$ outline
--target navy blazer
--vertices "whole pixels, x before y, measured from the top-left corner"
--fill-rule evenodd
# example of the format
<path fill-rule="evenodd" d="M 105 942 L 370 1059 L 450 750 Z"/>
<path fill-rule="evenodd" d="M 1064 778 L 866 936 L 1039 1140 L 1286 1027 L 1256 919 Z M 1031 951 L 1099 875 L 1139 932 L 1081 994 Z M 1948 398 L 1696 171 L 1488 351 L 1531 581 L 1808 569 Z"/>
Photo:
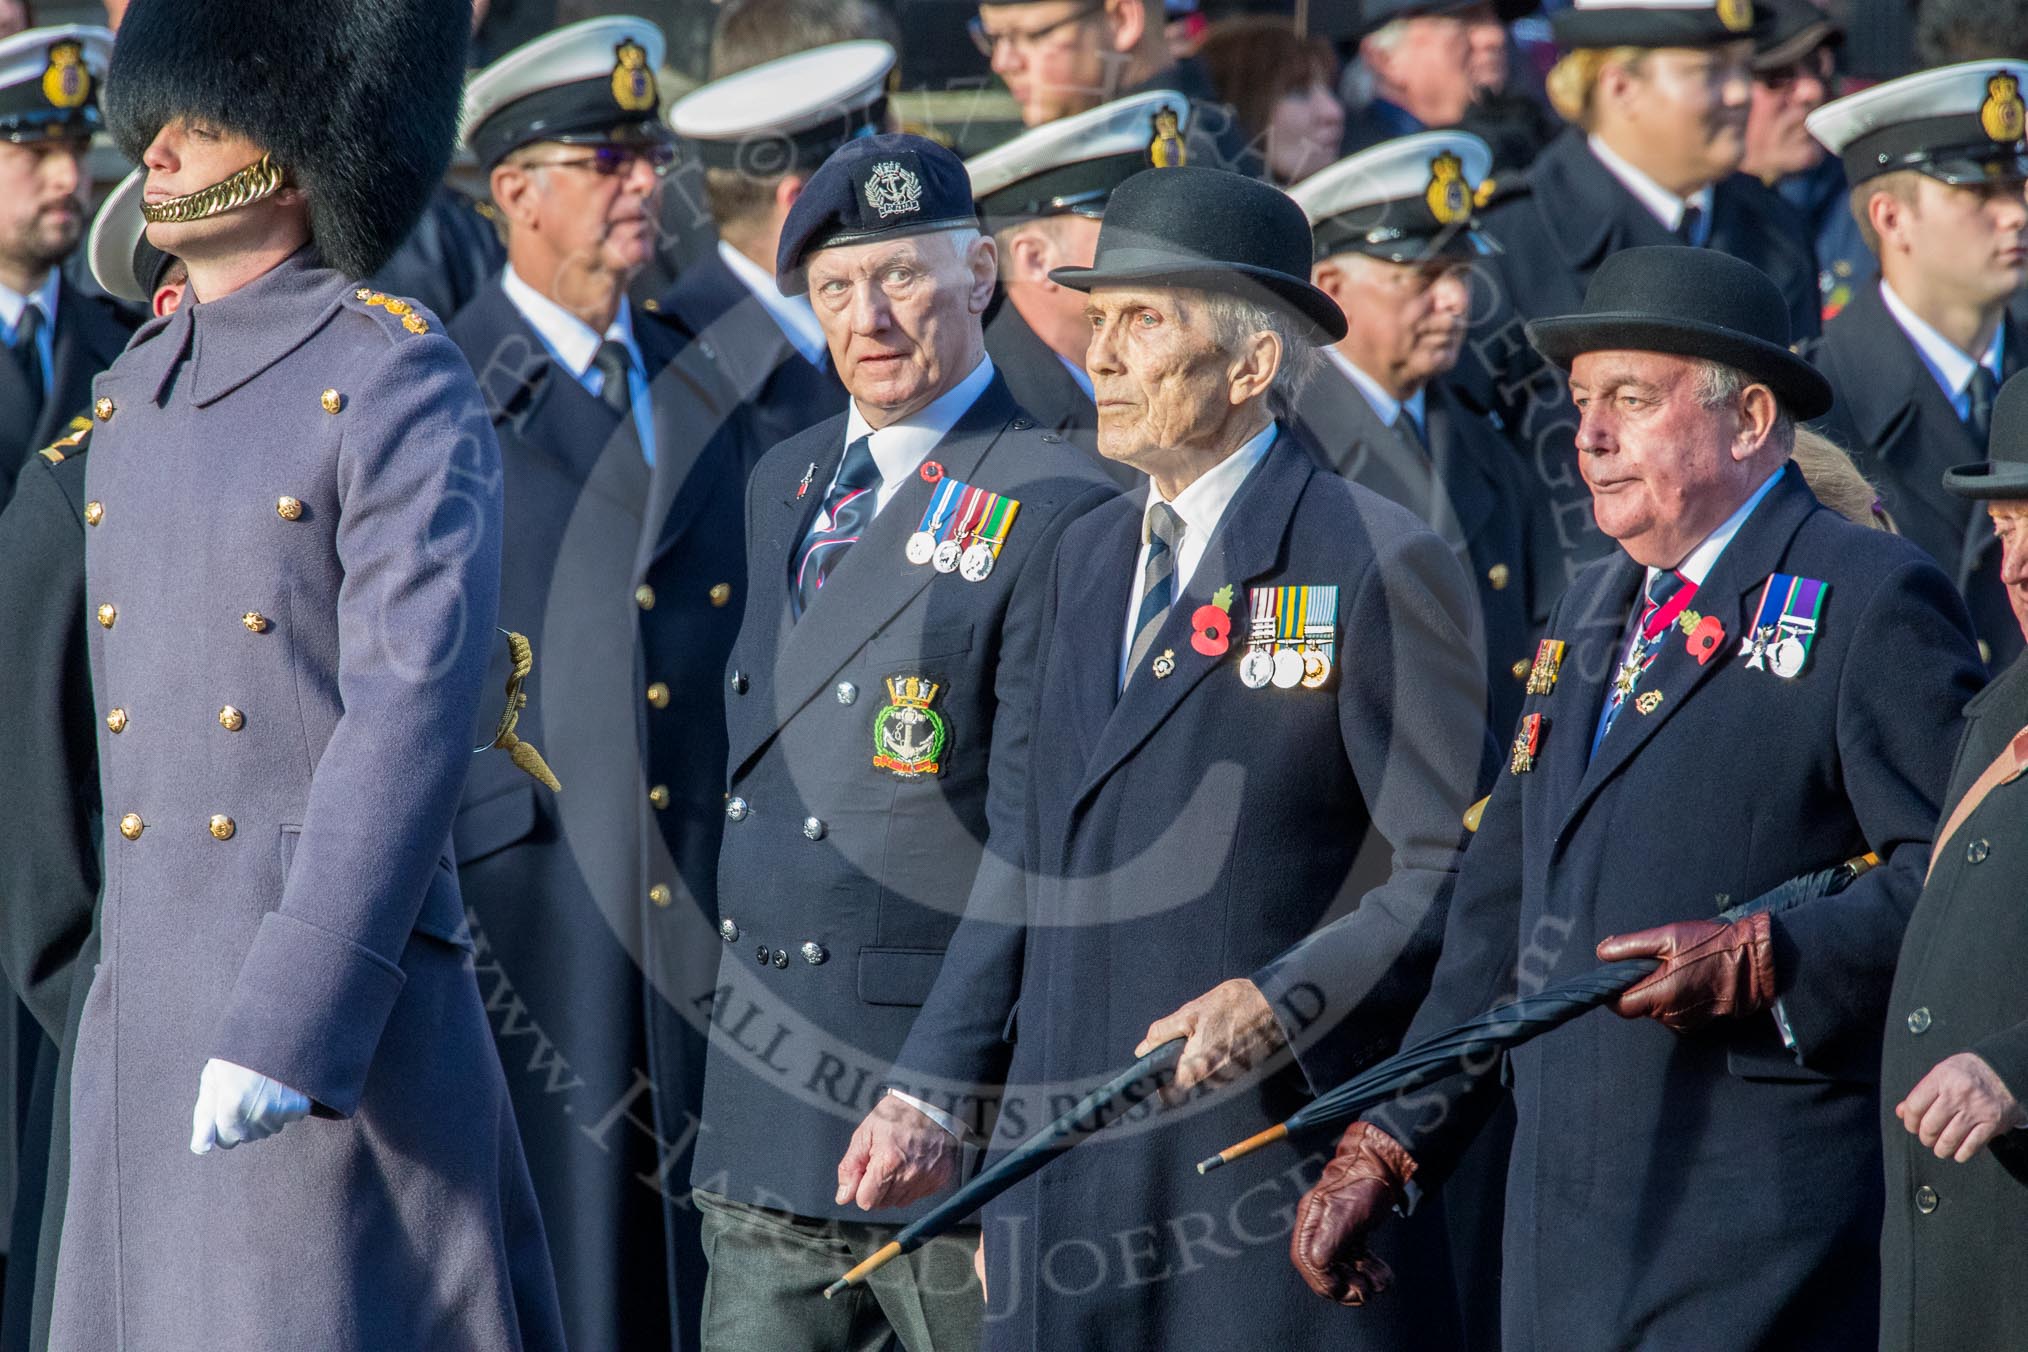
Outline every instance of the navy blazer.
<path fill-rule="evenodd" d="M 1462 839 L 1461 815 L 1490 766 L 1480 666 L 1465 641 L 1474 603 L 1447 546 L 1400 507 L 1319 469 L 1296 443 L 1281 439 L 1243 481 L 1150 655 L 1174 670 L 1143 666 L 1118 693 L 1118 668 L 1146 497 L 1124 496 L 1071 527 L 1058 550 L 1031 752 L 1022 876 L 985 876 L 903 1061 L 924 1097 L 1007 1083 L 993 1144 L 1004 1148 L 1128 1060 L 1149 1023 L 1229 979 L 1252 977 L 1295 1040 L 1297 1059 L 1181 1113 L 1079 1148 L 987 1212 L 991 1347 L 1448 1347 L 1449 1276 L 1427 1228 L 1403 1238 L 1409 1297 L 1392 1310 L 1350 1312 L 1309 1299 L 1284 1257 L 1289 1207 L 1316 1155 L 1277 1176 L 1237 1169 L 1200 1180 L 1190 1163 L 1262 1129 L 1391 1046 L 1425 988 Z M 1336 584 L 1336 670 L 1322 688 L 1248 689 L 1239 678 L 1251 586 Z M 1232 585 L 1232 646 L 1216 657 L 1192 647 L 1193 614 Z M 1039 1283 L 1037 1265 L 1089 1244 L 1106 1270 Z M 1137 1236 L 1132 1254 L 1109 1236 Z"/>
<path fill-rule="evenodd" d="M 1849 1349 L 1874 1345 L 1881 1164 L 1875 1102 L 1882 1022 L 1904 927 L 1916 899 L 1951 766 L 1961 708 L 1983 681 L 1961 600 L 1934 564 L 1908 541 L 1853 524 L 1821 505 L 1791 466 L 1720 555 L 1690 605 L 1725 625 L 1718 653 L 1701 666 L 1672 629 L 1641 686 L 1661 696 L 1651 713 L 1625 707 L 1594 756 L 1589 746 L 1645 570 L 1622 553 L 1586 568 L 1564 597 L 1546 631 L 1568 645 L 1553 690 L 1528 702 L 1545 720 L 1532 770 L 1501 773 L 1464 862 L 1432 988 L 1407 1040 L 1451 1027 L 1513 995 L 1594 969 L 1597 940 L 1667 922 L 1713 918 L 1793 877 L 1872 851 L 1883 863 L 1841 893 L 1794 907 L 1774 917 L 1776 986 L 1797 1047 L 1788 1051 L 1766 1012 L 1681 1035 L 1656 1022 L 1589 1013 L 1507 1057 L 1518 1121 L 1507 1194 L 1504 1345 L 1511 1352 L 1626 1348 Z M 1738 648 L 1771 573 L 1812 577 L 1829 585 L 1806 666 L 1793 680 L 1748 667 Z M 1374 1113 L 1436 1181 L 1476 1120 L 1466 1084 L 1454 1080 Z"/>
<path fill-rule="evenodd" d="M 748 568 L 745 619 L 728 671 L 727 822 L 718 873 L 722 943 L 716 995 L 700 1003 L 714 1019 L 693 1183 L 709 1192 L 814 1217 L 866 1218 L 856 1208 L 835 1206 L 836 1167 L 930 991 L 991 835 L 1001 837 L 1021 803 L 1044 579 L 1059 535 L 1072 520 L 1113 494 L 1081 454 L 1021 412 L 997 375 L 930 455 L 948 478 L 1015 498 L 1021 506 L 994 569 L 981 583 L 909 563 L 903 550 L 931 501 L 932 482 L 912 474 L 828 576 L 824 590 L 797 621 L 787 603 L 792 561 L 846 451 L 843 414 L 769 451 L 750 481 L 746 514 Z M 911 677 L 934 685 L 929 704 L 946 732 L 937 770 L 906 777 L 875 765 L 877 724 Z"/>
<path fill-rule="evenodd" d="M 1949 468 L 1987 458 L 1930 372 L 1925 359 L 1885 305 L 1877 281 L 1858 287 L 1848 305 L 1804 352 L 1832 384 L 1837 402 L 1817 426 L 1851 453 L 1863 472 L 1876 484 L 1901 533 L 1925 548 L 1965 594 L 1977 632 L 1990 650 L 1993 670 L 2004 668 L 2022 649 L 2022 636 L 2000 579 L 2001 552 L 1984 506 L 1944 490 L 1941 477 Z M 2004 316 L 2003 379 L 2021 369 L 2023 329 Z"/>
<path fill-rule="evenodd" d="M 1323 466 L 1408 508 L 1441 536 L 1473 581 L 1478 604 L 1471 639 L 1486 665 L 1491 726 L 1504 738 L 1517 717 L 1536 630 L 1529 540 L 1533 519 L 1530 476 L 1518 451 L 1494 427 L 1488 416 L 1467 408 L 1442 380 L 1427 386 L 1425 405 L 1427 456 L 1415 453 L 1380 419 L 1356 384 L 1328 361 L 1298 400 L 1296 434 Z M 1539 611 L 1545 618 L 1551 599 L 1543 597 Z"/>
<path fill-rule="evenodd" d="M 30 405 L 23 370 L 10 352 L 0 351 L 0 505 L 4 505 L 23 466 L 34 453 L 63 435 L 71 418 L 91 405 L 93 380 L 120 356 L 135 325 L 111 300 L 87 294 L 65 279 L 60 289 L 52 341 L 53 365 L 51 393 L 32 419 L 25 416 Z"/>

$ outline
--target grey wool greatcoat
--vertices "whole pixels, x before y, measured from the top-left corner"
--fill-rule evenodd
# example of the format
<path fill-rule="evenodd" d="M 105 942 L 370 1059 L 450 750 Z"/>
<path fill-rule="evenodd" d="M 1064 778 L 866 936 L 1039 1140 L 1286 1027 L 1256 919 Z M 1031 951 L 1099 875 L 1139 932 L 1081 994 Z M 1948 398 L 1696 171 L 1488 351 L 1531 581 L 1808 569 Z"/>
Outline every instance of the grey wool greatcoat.
<path fill-rule="evenodd" d="M 2028 1293 L 2020 1278 L 2028 1259 L 2028 1130 L 2005 1133 L 1965 1165 L 1936 1158 L 1894 1115 L 1894 1108 L 1937 1063 L 1971 1050 L 1987 1062 L 2016 1096 L 2028 1101 L 2028 987 L 2021 979 L 2028 927 L 2022 908 L 2022 861 L 2028 858 L 2028 777 L 1997 786 L 1949 837 L 1938 841 L 1932 873 L 1910 919 L 1886 1013 L 1879 1124 L 1884 1137 L 1886 1200 L 1882 1239 L 1881 1347 L 1884 1352 L 1947 1352 L 2019 1346 L 2028 1327 Z M 1947 820 L 1969 788 L 2028 722 L 2028 658 L 2020 659 L 1965 707 L 1966 726 L 1946 801 Z"/>
<path fill-rule="evenodd" d="M 449 840 L 494 629 L 501 545 L 498 450 L 468 366 L 434 319 L 323 267 L 308 246 L 236 292 L 148 324 L 96 386 L 86 579 L 106 852 L 101 954 L 78 1032 L 72 1093 L 72 1173 L 59 1264 L 51 1346 L 64 1352 L 228 1346 L 489 1352 L 562 1346 L 542 1227 L 474 975 Z M 200 1070 L 216 1056 L 300 1089 L 316 1110 L 271 1139 L 199 1157 L 188 1149 Z"/>

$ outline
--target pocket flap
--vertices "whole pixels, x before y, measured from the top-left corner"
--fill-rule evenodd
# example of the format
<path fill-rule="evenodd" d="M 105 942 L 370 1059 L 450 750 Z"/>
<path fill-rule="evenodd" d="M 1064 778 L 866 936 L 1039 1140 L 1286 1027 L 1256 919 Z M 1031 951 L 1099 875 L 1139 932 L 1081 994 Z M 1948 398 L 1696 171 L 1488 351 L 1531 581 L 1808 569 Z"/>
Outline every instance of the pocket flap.
<path fill-rule="evenodd" d="M 458 812 L 453 825 L 453 846 L 459 864 L 468 864 L 519 842 L 533 832 L 538 818 L 534 782 L 524 780 L 485 800 L 466 805 Z"/>
<path fill-rule="evenodd" d="M 924 1003 L 933 986 L 944 956 L 942 949 L 867 948 L 861 950 L 858 962 L 858 993 L 863 1002 L 874 1005 L 919 1006 Z"/>

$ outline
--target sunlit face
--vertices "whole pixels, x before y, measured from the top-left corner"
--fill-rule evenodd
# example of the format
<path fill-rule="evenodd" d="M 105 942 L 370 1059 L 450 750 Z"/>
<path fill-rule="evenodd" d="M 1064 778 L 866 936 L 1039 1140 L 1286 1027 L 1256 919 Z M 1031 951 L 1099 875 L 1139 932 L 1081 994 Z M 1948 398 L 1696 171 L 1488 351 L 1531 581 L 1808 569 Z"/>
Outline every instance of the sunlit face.
<path fill-rule="evenodd" d="M 518 151 L 504 172 L 525 176 L 526 189 L 519 197 L 527 216 L 515 222 L 515 231 L 539 243 L 542 256 L 560 279 L 571 274 L 632 279 L 653 257 L 663 181 L 645 154 L 626 157 L 623 149 L 546 142 Z M 567 282 L 530 276 L 529 281 L 551 294 Z M 528 258 L 528 248 L 517 250 L 517 269 L 545 266 Z M 611 163 L 625 163 L 618 172 L 602 173 L 598 168 L 602 153 Z"/>
<path fill-rule="evenodd" d="M 981 349 L 980 320 L 993 291 L 996 254 L 992 240 L 946 231 L 822 249 L 808 260 L 809 294 L 840 378 L 867 418 L 878 427 L 916 412 L 968 375 Z"/>
<path fill-rule="evenodd" d="M 1102 455 L 1146 472 L 1177 448 L 1199 446 L 1230 417 L 1233 361 L 1216 342 L 1202 293 L 1173 287 L 1117 285 L 1094 287 L 1084 310 L 1092 330 L 1085 365 L 1093 381 L 1098 420 L 1098 447 Z"/>
<path fill-rule="evenodd" d="M 1995 500 L 1988 503 L 1988 512 L 2002 549 L 2001 577 L 2014 615 L 2024 634 L 2028 636 L 2028 502 L 2013 500 Z"/>
<path fill-rule="evenodd" d="M 89 138 L 20 144 L 0 141 L 0 253 L 25 271 L 43 270 L 59 263 L 77 247 L 86 220 L 83 161 L 89 147 Z"/>
<path fill-rule="evenodd" d="M 1650 51 L 1631 72 L 1632 84 L 1622 102 L 1628 129 L 1641 143 L 1644 159 L 1661 171 L 1657 176 L 1687 182 L 1713 184 L 1738 168 L 1744 153 L 1744 137 L 1751 98 L 1750 43 L 1742 42 L 1707 50 L 1668 48 Z"/>
<path fill-rule="evenodd" d="M 1032 128 L 1098 105 L 1107 96 L 1105 22 L 1102 5 L 1082 0 L 1040 0 L 1036 3 L 980 4 L 978 15 L 986 40 L 992 44 L 991 69 L 1005 84 L 1019 108 L 1023 124 Z"/>
<path fill-rule="evenodd" d="M 1580 472 L 1592 494 L 1597 527 L 1640 563 L 1655 567 L 1674 567 L 1746 499 L 1758 478 L 1740 457 L 1743 423 L 1733 407 L 1707 407 L 1699 398 L 1700 364 L 1688 358 L 1647 352 L 1603 351 L 1580 354 L 1572 361 L 1569 384 L 1580 422 L 1576 439 Z"/>
<path fill-rule="evenodd" d="M 1333 89 L 1319 81 L 1302 90 L 1290 92 L 1276 103 L 1267 131 L 1266 156 L 1270 172 L 1279 183 L 1293 184 L 1337 160 L 1344 129 L 1344 110 Z"/>
<path fill-rule="evenodd" d="M 1787 67 L 1758 73 L 1752 81 L 1749 117 L 1744 135 L 1745 155 L 1743 165 L 1748 171 L 1767 179 L 1809 170 L 1819 163 L 1826 151 L 1807 130 L 1804 119 L 1830 99 L 1833 64 L 1830 48 L 1820 46 Z"/>
<path fill-rule="evenodd" d="M 1904 251 L 1923 275 L 1926 289 L 1943 299 L 1982 307 L 1998 303 L 2013 295 L 2028 277 L 2028 202 L 2019 181 L 2001 180 L 1989 184 L 1950 185 L 1923 175 L 1913 175 L 1914 201 L 1906 204 L 1882 234 L 1883 249 Z"/>
<path fill-rule="evenodd" d="M 1395 87 L 1389 91 L 1415 117 L 1432 127 L 1453 125 L 1463 116 L 1473 95 L 1470 67 L 1471 47 L 1468 26 L 1460 17 L 1449 15 L 1422 15 L 1407 19 L 1392 47 L 1378 50 L 1371 42 L 1363 49 L 1377 74 Z"/>
<path fill-rule="evenodd" d="M 1358 368 L 1400 390 L 1418 389 L 1456 364 L 1466 335 L 1470 303 L 1470 266 L 1457 260 L 1440 259 L 1422 263 L 1398 263 L 1355 254 L 1342 254 L 1317 266 L 1316 283 L 1336 300 L 1347 319 L 1348 335 L 1339 346 Z"/>
<path fill-rule="evenodd" d="M 143 197 L 150 204 L 182 196 L 215 185 L 262 158 L 263 148 L 245 137 L 195 120 L 179 118 L 162 127 L 142 157 L 147 173 Z M 266 236 L 281 214 L 303 214 L 304 208 L 299 190 L 287 187 L 266 199 L 197 221 L 149 224 L 146 238 L 158 249 L 186 260 L 234 253 L 240 242 Z"/>

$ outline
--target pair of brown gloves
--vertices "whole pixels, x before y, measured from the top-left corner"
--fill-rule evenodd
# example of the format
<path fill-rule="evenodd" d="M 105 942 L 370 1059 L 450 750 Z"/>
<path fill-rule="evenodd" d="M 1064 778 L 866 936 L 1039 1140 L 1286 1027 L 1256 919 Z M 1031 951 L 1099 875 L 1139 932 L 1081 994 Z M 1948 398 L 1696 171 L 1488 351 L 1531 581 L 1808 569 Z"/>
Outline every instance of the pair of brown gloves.
<path fill-rule="evenodd" d="M 1626 1018 L 1651 1017 L 1680 1032 L 1717 1020 L 1760 1012 L 1774 1004 L 1775 988 L 1770 915 L 1763 912 L 1732 922 L 1688 921 L 1605 939 L 1595 953 L 1604 963 L 1643 957 L 1661 958 L 1662 966 L 1618 997 L 1613 1009 Z M 1386 1290 L 1393 1277 L 1386 1263 L 1370 1253 L 1369 1239 L 1390 1211 L 1402 1205 L 1418 1164 L 1399 1143 L 1374 1124 L 1359 1120 L 1343 1133 L 1331 1162 L 1300 1205 L 1291 1239 L 1291 1259 L 1306 1281 L 1320 1296 L 1354 1307 Z"/>

